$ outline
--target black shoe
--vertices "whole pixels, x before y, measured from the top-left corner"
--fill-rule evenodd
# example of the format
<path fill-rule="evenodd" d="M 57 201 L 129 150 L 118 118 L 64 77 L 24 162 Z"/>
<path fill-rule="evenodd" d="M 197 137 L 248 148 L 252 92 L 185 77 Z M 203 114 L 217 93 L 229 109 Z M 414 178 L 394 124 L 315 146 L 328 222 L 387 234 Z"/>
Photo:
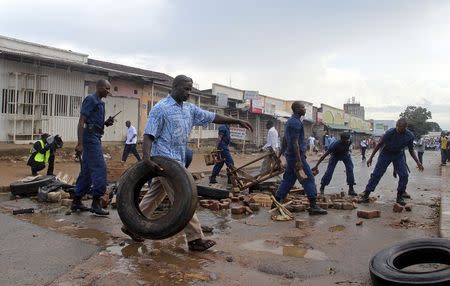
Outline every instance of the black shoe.
<path fill-rule="evenodd" d="M 405 191 L 402 196 L 404 199 L 411 199 L 411 198 L 410 194 Z"/>
<path fill-rule="evenodd" d="M 71 209 L 72 211 L 76 211 L 78 210 L 82 212 L 85 211 L 90 211 L 91 209 L 82 204 L 81 198 L 75 196 L 72 202 Z"/>
<path fill-rule="evenodd" d="M 360 201 L 358 202 L 363 203 L 369 203 L 370 201 L 370 192 L 366 192 L 366 190 L 362 195 Z"/>
<path fill-rule="evenodd" d="M 406 202 L 405 202 L 403 197 L 402 194 L 397 194 L 397 197 L 396 202 L 401 205 L 404 206 L 406 205 Z"/>
<path fill-rule="evenodd" d="M 348 195 L 351 196 L 357 196 L 357 194 L 354 190 L 353 185 L 350 185 L 348 191 Z"/>
<path fill-rule="evenodd" d="M 324 193 L 324 190 L 325 186 L 323 185 L 321 185 L 320 189 L 320 193 L 323 197 Z"/>
<path fill-rule="evenodd" d="M 212 184 L 217 184 L 218 183 L 216 179 L 216 176 L 211 176 L 210 179 L 209 183 Z"/>
<path fill-rule="evenodd" d="M 103 216 L 109 215 L 109 212 L 104 210 L 101 205 L 101 201 L 100 203 L 101 198 L 96 196 L 97 197 L 93 197 L 91 211 L 92 213 Z"/>
<path fill-rule="evenodd" d="M 326 210 L 321 208 L 316 205 L 316 200 L 314 199 L 310 199 L 310 208 L 308 208 L 308 211 L 309 215 L 324 215 L 328 213 Z"/>

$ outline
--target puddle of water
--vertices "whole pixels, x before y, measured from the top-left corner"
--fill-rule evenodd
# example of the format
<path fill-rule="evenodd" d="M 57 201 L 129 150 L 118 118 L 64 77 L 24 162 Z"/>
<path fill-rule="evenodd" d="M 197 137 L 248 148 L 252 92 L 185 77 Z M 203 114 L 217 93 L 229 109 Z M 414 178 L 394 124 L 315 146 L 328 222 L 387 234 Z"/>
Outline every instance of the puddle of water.
<path fill-rule="evenodd" d="M 278 245 L 278 243 L 273 241 L 259 240 L 249 242 L 245 243 L 240 247 L 247 250 L 255 251 L 264 252 L 291 257 L 297 257 L 310 259 L 317 260 L 325 260 L 329 258 L 323 252 L 316 250 L 304 247 L 300 247 L 296 245 Z"/>

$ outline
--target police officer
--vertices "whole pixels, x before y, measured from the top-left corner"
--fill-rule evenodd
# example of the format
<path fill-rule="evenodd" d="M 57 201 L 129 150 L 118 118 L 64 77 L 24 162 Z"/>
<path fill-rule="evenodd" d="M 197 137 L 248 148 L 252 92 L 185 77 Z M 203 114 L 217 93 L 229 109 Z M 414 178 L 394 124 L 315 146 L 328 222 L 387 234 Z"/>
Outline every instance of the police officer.
<path fill-rule="evenodd" d="M 423 172 L 424 168 L 416 156 L 413 143 L 414 137 L 413 133 L 407 129 L 407 120 L 401 117 L 397 122 L 395 128 L 392 128 L 386 131 L 375 148 L 367 162 L 367 166 L 370 167 L 372 163 L 372 160 L 377 151 L 382 148 L 374 170 L 371 175 L 362 197 L 361 202 L 368 203 L 370 193 L 374 191 L 380 180 L 390 163 L 392 163 L 396 172 L 399 177 L 396 202 L 402 205 L 405 205 L 404 196 L 408 181 L 408 172 L 406 162 L 406 157 L 403 152 L 404 148 L 408 147 L 409 152 L 416 163 L 419 170 Z"/>
<path fill-rule="evenodd" d="M 27 165 L 31 167 L 31 171 L 33 176 L 38 176 L 37 172 L 45 169 L 46 164 L 48 163 L 47 175 L 53 175 L 54 165 L 54 158 L 55 160 L 54 152 L 56 148 L 54 142 L 54 137 L 46 133 L 41 135 L 40 140 L 36 141 L 33 146 L 31 150 L 31 154 L 28 160 Z"/>
<path fill-rule="evenodd" d="M 217 183 L 216 177 L 220 172 L 225 162 L 228 167 L 234 166 L 234 162 L 232 158 L 231 154 L 229 150 L 229 145 L 231 141 L 230 128 L 228 124 L 224 124 L 219 127 L 218 132 L 219 135 L 217 143 L 217 149 L 221 151 L 221 156 L 223 161 L 219 162 L 214 165 L 210 179 L 211 184 Z"/>
<path fill-rule="evenodd" d="M 298 177 L 296 173 L 300 170 L 303 170 L 307 177 L 306 179 L 300 182 L 305 190 L 307 194 L 310 205 L 308 211 L 310 215 L 327 214 L 327 211 L 317 206 L 316 201 L 317 192 L 315 184 L 314 176 L 306 160 L 306 145 L 304 135 L 304 128 L 300 117 L 305 115 L 306 111 L 304 105 L 297 101 L 295 101 L 291 107 L 294 114 L 287 120 L 281 153 L 284 153 L 286 158 L 286 168 L 283 177 L 283 179 L 275 195 L 276 200 L 279 201 L 283 200 L 294 185 Z M 272 208 L 276 207 L 273 203 Z"/>
<path fill-rule="evenodd" d="M 110 116 L 105 122 L 105 105 L 102 99 L 110 94 L 110 82 L 101 78 L 96 85 L 96 92 L 86 97 L 82 104 L 78 126 L 78 143 L 75 149 L 77 156 L 82 157 L 81 168 L 76 184 L 74 199 L 71 208 L 74 211 L 78 210 L 83 211 L 89 210 L 98 215 L 107 215 L 110 213 L 102 209 L 100 201 L 100 197 L 105 193 L 107 184 L 106 171 L 106 167 L 101 146 L 101 138 L 104 132 L 104 126 L 112 126 L 115 120 Z M 81 199 L 87 192 L 92 192 L 93 198 L 91 210 L 82 204 Z"/>
<path fill-rule="evenodd" d="M 329 185 L 337 163 L 341 161 L 344 163 L 346 171 L 347 183 L 349 187 L 348 191 L 348 195 L 353 196 L 357 195 L 353 187 L 355 183 L 352 160 L 349 153 L 349 149 L 352 143 L 350 139 L 350 133 L 345 132 L 340 135 L 340 140 L 335 141 L 331 144 L 326 152 L 320 158 L 312 170 L 313 172 L 317 172 L 319 164 L 330 154 L 331 154 L 328 164 L 327 169 L 324 175 L 321 180 L 321 186 L 320 191 L 323 196 L 325 187 L 325 186 Z"/>

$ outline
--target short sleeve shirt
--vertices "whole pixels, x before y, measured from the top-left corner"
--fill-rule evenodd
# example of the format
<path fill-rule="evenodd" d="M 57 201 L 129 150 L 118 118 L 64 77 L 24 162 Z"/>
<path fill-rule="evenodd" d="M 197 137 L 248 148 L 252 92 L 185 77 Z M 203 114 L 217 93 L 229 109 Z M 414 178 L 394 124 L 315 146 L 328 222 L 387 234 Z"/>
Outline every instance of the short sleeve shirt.
<path fill-rule="evenodd" d="M 338 140 L 332 143 L 331 143 L 328 149 L 328 150 L 332 155 L 340 157 L 343 157 L 349 154 L 349 149 L 352 143 L 350 139 L 348 143 L 341 142 L 343 141 L 340 140 Z"/>
<path fill-rule="evenodd" d="M 231 140 L 230 129 L 228 125 L 221 125 L 218 130 L 219 137 L 220 136 L 222 136 L 222 139 L 220 143 L 219 144 L 219 148 L 223 149 L 227 149 L 230 147 L 228 147 L 230 143 Z"/>
<path fill-rule="evenodd" d="M 286 153 L 287 154 L 285 155 L 290 157 L 295 156 L 295 152 L 293 143 L 294 143 L 296 139 L 298 143 L 301 151 L 304 153 L 306 150 L 306 146 L 304 138 L 304 129 L 303 124 L 299 117 L 292 115 L 288 120 L 286 123 L 285 130 L 285 137 L 287 145 Z"/>
<path fill-rule="evenodd" d="M 175 160 L 184 166 L 185 162 L 188 138 L 193 126 L 205 126 L 213 121 L 215 117 L 215 113 L 204 110 L 189 102 L 185 102 L 180 105 L 173 99 L 170 94 L 157 103 L 150 111 L 144 133 L 154 137 L 151 153 L 152 156 L 164 156 Z"/>
<path fill-rule="evenodd" d="M 102 129 L 104 128 L 105 114 L 105 103 L 95 93 L 88 96 L 83 100 L 80 113 L 86 117 L 86 124 L 93 124 Z"/>
<path fill-rule="evenodd" d="M 389 154 L 398 154 L 402 152 L 406 147 L 410 148 L 414 148 L 413 140 L 414 142 L 414 136 L 412 132 L 407 129 L 404 133 L 397 132 L 396 128 L 392 128 L 387 130 L 385 134 L 383 135 L 382 139 L 384 143 L 384 148 L 383 146 L 382 152 Z"/>
<path fill-rule="evenodd" d="M 130 126 L 127 131 L 127 138 L 125 143 L 128 144 L 135 144 L 137 143 L 137 132 L 135 127 L 131 125 Z M 134 136 L 135 134 L 136 136 Z"/>

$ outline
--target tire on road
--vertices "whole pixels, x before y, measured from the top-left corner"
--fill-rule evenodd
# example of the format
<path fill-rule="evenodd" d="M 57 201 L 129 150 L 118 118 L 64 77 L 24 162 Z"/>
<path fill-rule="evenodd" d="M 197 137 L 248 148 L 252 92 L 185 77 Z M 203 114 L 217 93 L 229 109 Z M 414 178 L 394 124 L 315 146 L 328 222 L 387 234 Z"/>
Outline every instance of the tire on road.
<path fill-rule="evenodd" d="M 213 188 L 206 186 L 201 185 L 197 185 L 197 189 L 198 195 L 205 198 L 216 199 L 222 199 L 229 198 L 229 192 L 228 190 Z"/>
<path fill-rule="evenodd" d="M 117 197 L 117 208 L 120 218 L 126 227 L 134 233 L 146 238 L 155 240 L 168 238 L 183 230 L 194 214 L 197 204 L 197 190 L 192 175 L 182 166 L 174 160 L 158 156 L 156 156 L 151 159 L 164 169 L 162 176 L 166 178 L 173 183 L 174 195 L 174 201 L 171 208 L 167 213 L 156 219 L 151 219 L 142 214 L 139 207 L 139 197 L 142 186 L 151 178 L 157 177 L 148 168 L 143 161 L 137 163 L 128 169 L 121 177 L 118 182 Z"/>
<path fill-rule="evenodd" d="M 23 182 L 25 181 L 16 181 L 10 184 L 10 190 L 13 196 L 14 195 L 33 195 L 38 193 L 39 186 L 40 187 L 46 185 L 50 183 L 54 180 L 55 180 L 55 176 L 52 176 L 48 175 L 46 176 L 40 176 L 35 179 L 31 181 Z"/>
<path fill-rule="evenodd" d="M 431 238 L 420 239 L 403 242 L 388 248 L 382 250 L 372 257 L 369 268 L 373 285 L 450 285 L 450 241 L 446 239 Z M 413 265 L 421 264 L 423 263 L 437 263 L 449 265 L 449 267 L 427 272 L 415 272 L 401 270 L 404 268 Z"/>

